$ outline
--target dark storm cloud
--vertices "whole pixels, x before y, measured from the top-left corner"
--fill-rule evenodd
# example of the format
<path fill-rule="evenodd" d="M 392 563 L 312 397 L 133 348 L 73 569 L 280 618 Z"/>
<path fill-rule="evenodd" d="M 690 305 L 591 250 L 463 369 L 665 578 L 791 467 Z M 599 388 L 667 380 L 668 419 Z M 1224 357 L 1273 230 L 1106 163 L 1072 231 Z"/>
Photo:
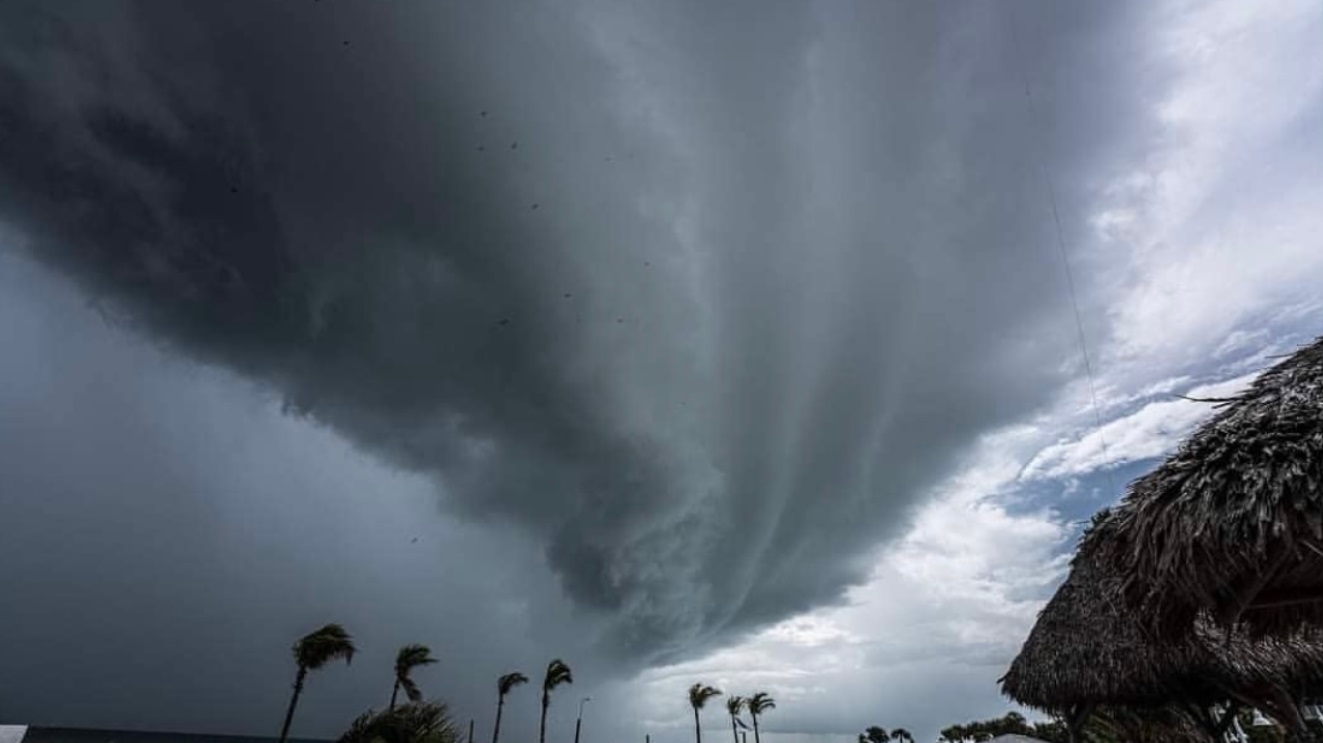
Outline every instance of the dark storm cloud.
<path fill-rule="evenodd" d="M 184 354 L 226 366 L 279 391 L 290 410 L 309 416 L 391 464 L 436 478 L 449 509 L 531 534 L 606 654 L 632 664 L 696 651 L 789 613 L 831 601 L 864 576 L 867 550 L 896 531 L 925 487 L 976 435 L 1044 401 L 1067 371 L 1073 340 L 1035 158 L 1043 147 L 1061 170 L 1088 159 L 1103 138 L 1089 112 L 1115 102 L 1117 90 L 1094 84 L 1080 113 L 1044 142 L 1028 117 L 1016 57 L 1033 66 L 1074 46 L 1012 45 L 1006 18 L 986 9 L 879 5 L 514 6 L 305 2 L 218 5 L 4 3 L 0 20 L 0 218 L 24 234 L 34 257 L 76 279 L 99 305 Z M 1094 20 L 1055 10 L 1026 21 L 1031 31 L 1088 39 Z M 1099 71 L 1058 59 L 1067 80 Z M 1081 193 L 1068 179 L 1061 185 L 1068 208 Z M 1083 91 L 1043 104 L 1067 109 Z"/>

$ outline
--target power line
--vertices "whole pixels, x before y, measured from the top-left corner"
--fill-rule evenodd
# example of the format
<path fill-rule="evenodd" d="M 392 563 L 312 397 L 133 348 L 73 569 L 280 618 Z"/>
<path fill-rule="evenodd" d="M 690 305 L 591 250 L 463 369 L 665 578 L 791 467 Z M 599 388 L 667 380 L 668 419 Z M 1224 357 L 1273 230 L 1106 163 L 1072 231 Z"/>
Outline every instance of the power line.
<path fill-rule="evenodd" d="M 1054 181 L 1046 154 L 1041 149 L 1035 148 L 1036 158 L 1051 208 L 1056 240 L 1065 276 L 1078 335 L 1078 340 L 1087 378 L 1094 419 L 1103 454 L 1103 470 L 1107 477 L 1108 485 L 1113 494 L 1117 493 L 1111 470 L 1111 459 L 1103 427 L 1093 366 L 1089 351 L 1072 269 L 1066 247 Z M 1020 44 L 1017 29 L 1017 20 L 1013 5 L 1008 5 L 1011 36 L 1027 103 L 1031 125 L 1036 131 L 1038 142 L 1046 140 L 1031 90 L 1025 61 L 1019 53 Z"/>

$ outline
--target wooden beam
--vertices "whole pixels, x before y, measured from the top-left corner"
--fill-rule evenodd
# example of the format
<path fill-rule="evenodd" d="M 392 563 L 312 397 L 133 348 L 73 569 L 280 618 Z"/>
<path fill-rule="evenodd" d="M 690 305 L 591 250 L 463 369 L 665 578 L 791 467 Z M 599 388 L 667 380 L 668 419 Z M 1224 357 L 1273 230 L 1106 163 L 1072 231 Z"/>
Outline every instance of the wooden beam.
<path fill-rule="evenodd" d="M 1259 595 L 1263 589 L 1284 566 L 1291 554 L 1291 550 L 1282 546 L 1277 546 L 1278 554 L 1269 559 L 1267 568 L 1261 572 L 1247 585 L 1238 591 L 1234 603 L 1219 612 L 1221 623 L 1227 626 L 1236 624 L 1245 610 Z"/>
<path fill-rule="evenodd" d="M 1303 604 L 1323 602 L 1323 586 L 1306 588 L 1287 588 L 1261 592 L 1257 597 L 1246 606 L 1245 611 L 1278 608 Z"/>

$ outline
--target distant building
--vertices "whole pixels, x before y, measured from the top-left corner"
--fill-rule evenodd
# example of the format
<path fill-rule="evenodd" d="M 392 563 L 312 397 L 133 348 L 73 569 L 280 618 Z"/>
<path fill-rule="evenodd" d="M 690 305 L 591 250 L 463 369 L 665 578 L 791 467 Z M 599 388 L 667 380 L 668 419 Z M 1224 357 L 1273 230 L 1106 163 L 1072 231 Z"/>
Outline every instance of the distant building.
<path fill-rule="evenodd" d="M 1029 736 L 1014 734 L 1005 734 L 991 739 L 988 743 L 1047 743 L 1040 739 Z"/>

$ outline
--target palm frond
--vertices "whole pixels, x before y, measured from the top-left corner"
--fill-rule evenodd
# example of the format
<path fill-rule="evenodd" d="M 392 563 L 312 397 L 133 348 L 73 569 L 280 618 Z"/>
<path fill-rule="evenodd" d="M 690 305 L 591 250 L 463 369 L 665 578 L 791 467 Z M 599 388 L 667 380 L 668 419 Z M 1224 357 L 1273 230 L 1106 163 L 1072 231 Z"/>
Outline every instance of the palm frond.
<path fill-rule="evenodd" d="M 765 711 L 776 707 L 774 699 L 766 692 L 758 692 L 748 699 L 747 703 L 747 707 L 752 714 L 760 715 Z"/>
<path fill-rule="evenodd" d="M 301 638 L 291 649 L 298 666 L 311 670 L 315 670 L 335 660 L 343 659 L 347 663 L 351 662 L 356 649 L 351 635 L 339 624 L 331 623 Z"/>
<path fill-rule="evenodd" d="M 512 672 L 501 676 L 498 680 L 498 691 L 501 696 L 508 694 L 514 687 L 527 683 L 529 679 L 523 674 L 519 672 Z"/>
<path fill-rule="evenodd" d="M 554 659 L 548 665 L 544 679 L 543 686 L 544 692 L 549 692 L 561 684 L 573 684 L 572 672 L 569 666 L 561 659 Z"/>
<path fill-rule="evenodd" d="M 710 698 L 722 695 L 722 692 L 714 687 L 700 683 L 696 683 L 690 687 L 688 694 L 689 702 L 694 709 L 702 709 Z"/>
<path fill-rule="evenodd" d="M 368 712 L 356 719 L 349 729 L 338 739 L 337 743 L 459 743 L 461 739 L 459 729 L 451 719 L 448 708 L 444 704 L 415 702 L 378 713 Z"/>
<path fill-rule="evenodd" d="M 373 709 L 369 709 L 354 719 L 347 730 L 337 739 L 337 743 L 372 743 L 371 733 L 371 726 L 377 715 Z"/>
<path fill-rule="evenodd" d="M 736 695 L 732 695 L 726 699 L 726 707 L 729 714 L 734 717 L 737 717 L 745 707 L 746 701 L 742 696 Z"/>
<path fill-rule="evenodd" d="M 400 680 L 401 686 L 404 690 L 408 699 L 412 702 L 422 702 L 423 696 L 417 684 L 413 679 L 406 676 Z"/>
<path fill-rule="evenodd" d="M 397 675 L 407 675 L 412 668 L 438 663 L 438 659 L 432 656 L 429 646 L 419 644 L 412 644 L 401 647 L 397 653 L 395 665 Z"/>

